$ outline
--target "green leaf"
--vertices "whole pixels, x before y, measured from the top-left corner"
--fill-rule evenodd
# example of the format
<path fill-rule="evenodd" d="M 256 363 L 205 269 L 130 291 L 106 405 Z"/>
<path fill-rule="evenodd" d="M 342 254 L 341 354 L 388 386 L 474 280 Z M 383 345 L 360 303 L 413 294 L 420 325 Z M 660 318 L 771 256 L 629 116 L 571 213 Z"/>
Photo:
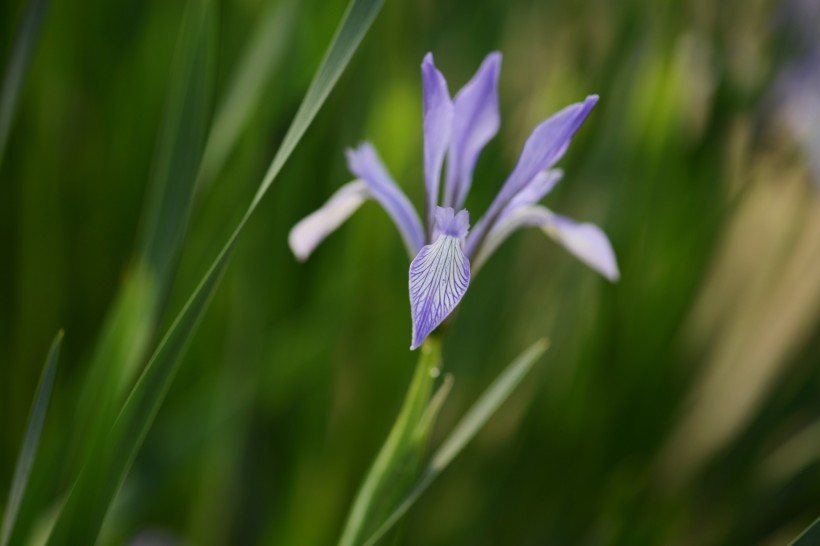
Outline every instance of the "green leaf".
<path fill-rule="evenodd" d="M 160 407 L 178 367 L 179 358 L 186 346 L 227 264 L 232 245 L 225 249 L 206 276 L 169 330 L 132 391 L 105 442 L 83 469 L 60 514 L 47 544 L 91 544 L 95 542 L 107 511 L 122 483 Z"/>
<path fill-rule="evenodd" d="M 214 0 L 192 0 L 188 5 L 175 54 L 170 85 L 163 116 L 163 122 L 154 156 L 138 247 L 138 259 L 155 279 L 157 290 L 162 300 L 172 280 L 185 234 L 194 194 L 194 188 L 202 159 L 209 124 L 215 60 L 216 24 Z"/>
<path fill-rule="evenodd" d="M 322 105 L 366 33 L 385 0 L 351 0 L 340 26 L 327 53 L 304 98 L 250 206 L 246 215 L 246 219 L 250 216 L 269 188 Z"/>
<path fill-rule="evenodd" d="M 167 332 L 130 394 L 105 444 L 86 465 L 70 493 L 48 541 L 50 545 L 91 544 L 95 541 L 108 508 L 122 483 L 153 421 L 177 371 L 180 358 L 221 278 L 240 234 L 262 198 L 312 121 L 383 4 L 383 0 L 353 0 L 307 93 L 253 200 L 239 224 Z"/>
<path fill-rule="evenodd" d="M 197 191 L 206 190 L 221 171 L 245 126 L 257 109 L 263 96 L 271 100 L 271 95 L 265 92 L 267 85 L 281 63 L 294 31 L 298 4 L 293 0 L 283 0 L 279 2 L 269 1 L 267 10 L 262 14 L 256 30 L 230 79 L 231 85 L 218 107 L 209 133 L 197 184 Z"/>
<path fill-rule="evenodd" d="M 15 113 L 20 92 L 40 30 L 43 17 L 48 5 L 48 0 L 30 0 L 14 42 L 3 80 L 2 91 L 0 91 L 0 163 L 1 165 Z"/>
<path fill-rule="evenodd" d="M 140 232 L 140 240 L 133 265 L 127 272 L 112 305 L 109 309 L 86 370 L 70 425 L 64 429 L 72 435 L 61 442 L 66 446 L 58 452 L 48 453 L 31 488 L 33 492 L 22 511 L 15 539 L 21 540 L 19 534 L 27 534 L 46 502 L 53 494 L 54 484 L 77 476 L 84 462 L 109 439 L 108 434 L 138 373 L 149 355 L 158 320 L 165 305 L 180 253 L 193 197 L 193 190 L 203 151 L 211 106 L 210 93 L 213 82 L 215 30 L 212 1 L 198 1 L 187 6 L 175 50 L 161 128 L 158 134 Z"/>
<path fill-rule="evenodd" d="M 414 432 L 414 436 L 417 441 L 426 443 L 428 439 L 439 413 L 451 390 L 454 380 L 452 374 L 446 374 L 442 383 L 434 394 L 417 424 Z"/>
<path fill-rule="evenodd" d="M 441 472 L 445 469 L 505 401 L 548 347 L 548 340 L 542 339 L 531 346 L 506 368 L 476 402 L 448 436 L 432 457 L 430 463 L 415 486 L 402 502 L 365 543 L 366 546 L 373 545 L 400 520 Z"/>
<path fill-rule="evenodd" d="M 63 337 L 62 329 L 54 339 L 44 366 L 28 421 L 24 440 L 15 469 L 3 519 L 2 529 L 0 533 L 0 546 L 6 546 L 9 541 L 26 488 L 29 476 L 36 454 L 49 403 L 51 393 L 54 381 L 59 353 Z"/>
<path fill-rule="evenodd" d="M 793 541 L 788 546 L 814 546 L 820 543 L 820 517 L 819 517 Z"/>
<path fill-rule="evenodd" d="M 398 417 L 363 482 L 353 503 L 339 542 L 339 546 L 355 546 L 384 519 L 398 502 L 417 473 L 416 461 L 420 458 L 423 443 L 418 431 L 431 423 L 437 409 L 446 394 L 448 387 L 444 387 L 443 395 L 437 396 L 430 400 L 430 393 L 441 362 L 441 340 L 430 336 L 421 347 L 418 363 Z"/>

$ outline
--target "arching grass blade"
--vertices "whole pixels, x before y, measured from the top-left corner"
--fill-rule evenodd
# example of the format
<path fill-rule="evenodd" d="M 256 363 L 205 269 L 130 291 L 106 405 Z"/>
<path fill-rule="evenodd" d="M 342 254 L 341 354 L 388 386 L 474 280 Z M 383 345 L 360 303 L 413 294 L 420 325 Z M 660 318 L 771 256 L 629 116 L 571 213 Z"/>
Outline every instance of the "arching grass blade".
<path fill-rule="evenodd" d="M 13 45 L 11 55 L 5 70 L 0 98 L 0 163 L 1 165 L 8 140 L 20 93 L 40 31 L 42 21 L 48 5 L 48 0 L 30 0 L 27 7 Z"/>
<path fill-rule="evenodd" d="M 81 473 L 64 506 L 48 542 L 50 546 L 94 543 L 106 513 L 149 429 L 170 386 L 179 364 L 179 360 L 220 280 L 240 234 L 261 199 L 302 137 L 364 36 L 382 5 L 384 0 L 352 0 L 323 61 L 253 200 L 241 221 L 167 332 L 128 398 L 104 447 L 95 453 Z"/>
<path fill-rule="evenodd" d="M 788 546 L 812 546 L 820 544 L 820 517 L 819 517 L 793 541 Z"/>
<path fill-rule="evenodd" d="M 13 476 L 2 522 L 2 529 L 0 533 L 0 546 L 7 546 L 16 520 L 17 514 L 27 486 L 29 474 L 35 458 L 51 395 L 63 334 L 62 329 L 53 340 L 38 386 L 29 418 L 23 443 Z"/>
<path fill-rule="evenodd" d="M 219 102 L 208 137 L 197 183 L 197 192 L 206 189 L 217 178 L 243 130 L 264 96 L 273 101 L 280 97 L 266 95 L 268 85 L 284 57 L 292 36 L 299 4 L 293 0 L 269 1 L 257 24 L 257 28 L 250 40 L 230 80 L 231 84 L 226 94 Z"/>

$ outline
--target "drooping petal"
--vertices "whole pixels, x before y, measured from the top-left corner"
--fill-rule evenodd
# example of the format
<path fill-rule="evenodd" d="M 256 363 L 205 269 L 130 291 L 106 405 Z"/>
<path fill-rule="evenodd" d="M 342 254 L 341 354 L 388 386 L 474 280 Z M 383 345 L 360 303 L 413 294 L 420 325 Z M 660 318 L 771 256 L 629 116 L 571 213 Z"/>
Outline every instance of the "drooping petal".
<path fill-rule="evenodd" d="M 590 95 L 584 102 L 571 105 L 558 112 L 537 126 L 526 142 L 516 166 L 485 214 L 474 227 L 467 242 L 466 252 L 468 256 L 473 256 L 492 225 L 511 200 L 541 171 L 549 169 L 563 156 L 573 136 L 585 119 L 599 98 L 595 95 Z"/>
<path fill-rule="evenodd" d="M 469 225 L 468 211 L 461 211 L 456 215 L 452 209 L 437 208 L 435 232 L 439 234 L 434 243 L 424 246 L 411 263 L 409 271 L 409 285 L 412 325 L 412 337 L 411 350 L 418 348 L 432 331 L 450 314 L 460 301 L 467 289 L 470 278 L 470 264 L 463 252 L 464 239 Z"/>
<path fill-rule="evenodd" d="M 514 232 L 521 228 L 539 226 L 548 222 L 552 214 L 547 208 L 539 206 L 522 206 L 504 216 L 495 223 L 475 255 L 471 259 L 472 269 L 475 274 L 501 244 Z"/>
<path fill-rule="evenodd" d="M 554 239 L 580 260 L 612 282 L 619 280 L 620 274 L 615 255 L 608 237 L 599 227 L 591 223 L 579 223 L 567 217 L 559 215 L 553 215 L 551 223 L 542 226 L 545 233 Z"/>
<path fill-rule="evenodd" d="M 512 198 L 499 217 L 497 223 L 501 221 L 504 217 L 523 206 L 530 205 L 538 202 L 551 192 L 554 187 L 563 178 L 563 171 L 559 169 L 553 169 L 545 171 L 539 172 L 522 190 Z"/>
<path fill-rule="evenodd" d="M 364 143 L 355 149 L 348 149 L 347 154 L 348 166 L 351 172 L 366 183 L 371 196 L 379 202 L 393 220 L 400 233 L 411 256 L 415 256 L 424 243 L 424 232 L 418 216 L 411 203 L 392 178 L 378 156 L 373 146 L 369 143 Z"/>
<path fill-rule="evenodd" d="M 434 226 L 434 215 L 439 195 L 441 172 L 446 151 L 450 143 L 453 119 L 453 103 L 450 97 L 446 81 L 440 71 L 435 67 L 432 54 L 428 52 L 422 64 L 423 104 L 424 157 L 426 192 L 426 208 L 427 234 L 432 233 Z"/>
<path fill-rule="evenodd" d="M 288 237 L 289 247 L 299 261 L 305 261 L 320 243 L 354 213 L 369 196 L 367 184 L 361 180 L 356 180 L 341 187 L 322 207 L 300 221 L 291 230 Z"/>
<path fill-rule="evenodd" d="M 489 231 L 481 246 L 477 250 L 477 255 L 471 260 L 473 271 L 477 272 L 480 267 L 495 250 L 512 232 L 521 227 L 532 225 L 540 225 L 542 221 L 541 217 L 526 214 L 516 215 L 516 213 L 528 206 L 536 203 L 545 197 L 563 177 L 563 171 L 558 168 L 539 172 L 507 205 Z M 514 217 L 511 221 L 507 221 L 510 217 Z"/>
<path fill-rule="evenodd" d="M 587 265 L 611 281 L 617 281 L 620 275 L 615 255 L 608 238 L 598 226 L 590 223 L 579 223 L 569 218 L 555 214 L 547 208 L 537 205 L 524 205 L 515 210 L 494 226 L 488 235 L 478 254 L 473 261 L 473 272 L 477 271 L 501 243 L 505 241 L 513 232 L 521 228 L 535 226 L 539 227 L 549 236 Z"/>
<path fill-rule="evenodd" d="M 453 131 L 447 164 L 447 174 L 443 206 L 458 208 L 462 207 L 471 186 L 473 170 L 481 150 L 497 132 L 500 124 L 498 100 L 498 82 L 502 57 L 500 53 L 494 52 L 488 55 L 472 79 L 459 91 L 454 100 Z"/>

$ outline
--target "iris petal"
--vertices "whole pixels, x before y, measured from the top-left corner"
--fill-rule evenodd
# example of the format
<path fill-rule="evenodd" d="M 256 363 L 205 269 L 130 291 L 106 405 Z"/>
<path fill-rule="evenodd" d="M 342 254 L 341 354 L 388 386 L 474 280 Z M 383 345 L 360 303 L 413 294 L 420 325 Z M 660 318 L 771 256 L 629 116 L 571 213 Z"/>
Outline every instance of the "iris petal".
<path fill-rule="evenodd" d="M 435 67 L 432 54 L 428 53 L 425 57 L 422 66 L 423 96 L 424 163 L 425 167 L 427 233 L 432 233 L 434 225 L 434 214 L 438 201 L 441 173 L 445 154 L 450 143 L 453 119 L 453 103 L 450 97 L 446 81 L 440 71 Z"/>
<path fill-rule="evenodd" d="M 415 255 L 424 243 L 424 232 L 418 216 L 411 203 L 392 178 L 378 156 L 373 146 L 369 143 L 364 143 L 355 149 L 349 149 L 347 153 L 348 165 L 351 172 L 366 183 L 371 196 L 380 203 L 394 222 L 400 233 L 411 256 Z"/>
<path fill-rule="evenodd" d="M 542 226 L 543 231 L 555 240 L 584 263 L 614 283 L 620 278 L 620 274 L 615 255 L 608 237 L 599 227 L 591 223 L 579 223 L 567 217 L 559 215 L 553 215 L 550 222 Z"/>
<path fill-rule="evenodd" d="M 453 130 L 447 164 L 447 175 L 443 205 L 458 209 L 462 207 L 471 185 L 473 171 L 479 155 L 483 148 L 498 131 L 500 121 L 498 99 L 498 84 L 501 62 L 501 53 L 495 52 L 488 55 L 472 79 L 459 91 L 454 100 Z"/>
<path fill-rule="evenodd" d="M 516 166 L 485 214 L 476 225 L 468 238 L 466 250 L 468 256 L 474 256 L 489 230 L 513 198 L 540 172 L 551 168 L 565 153 L 573 136 L 598 100 L 596 94 L 586 98 L 584 102 L 571 105 L 558 112 L 537 126 L 526 142 Z"/>
<path fill-rule="evenodd" d="M 559 169 L 553 169 L 540 172 L 519 192 L 514 196 L 499 217 L 499 222 L 506 216 L 523 206 L 530 205 L 536 203 L 548 195 L 563 176 L 563 171 Z"/>
<path fill-rule="evenodd" d="M 322 207 L 300 221 L 291 230 L 288 237 L 289 246 L 296 257 L 299 261 L 305 261 L 319 244 L 353 214 L 369 196 L 367 184 L 360 180 L 356 180 L 341 187 Z"/>
<path fill-rule="evenodd" d="M 478 254 L 473 261 L 473 272 L 477 271 L 495 250 L 503 242 L 515 231 L 524 227 L 539 227 L 550 237 L 587 265 L 611 281 L 616 282 L 620 276 L 616 258 L 609 239 L 599 227 L 590 223 L 579 223 L 569 218 L 554 213 L 545 207 L 537 205 L 526 205 L 520 207 L 495 225 L 488 235 Z"/>
<path fill-rule="evenodd" d="M 454 215 L 452 209 L 438 209 L 436 231 L 439 235 L 433 244 L 424 246 L 411 263 L 409 271 L 409 285 L 412 325 L 412 337 L 411 350 L 418 348 L 432 331 L 447 317 L 458 304 L 468 288 L 470 277 L 470 264 L 463 252 L 464 237 L 468 226 L 468 218 L 465 210 Z M 449 213 L 441 214 L 442 210 L 449 210 Z"/>

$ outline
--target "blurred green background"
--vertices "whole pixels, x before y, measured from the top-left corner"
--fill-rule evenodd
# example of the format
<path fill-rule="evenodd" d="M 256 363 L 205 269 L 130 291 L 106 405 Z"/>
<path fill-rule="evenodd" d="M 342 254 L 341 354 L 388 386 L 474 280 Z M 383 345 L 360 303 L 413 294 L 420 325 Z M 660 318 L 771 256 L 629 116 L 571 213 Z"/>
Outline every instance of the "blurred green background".
<path fill-rule="evenodd" d="M 579 220 L 596 222 L 609 234 L 621 265 L 622 281 L 611 286 L 533 229 L 512 236 L 474 280 L 444 346 L 444 363 L 456 380 L 433 439 L 440 438 L 511 359 L 538 337 L 549 336 L 553 346 L 522 386 L 410 513 L 400 543 L 433 545 L 650 544 L 786 544 L 820 513 L 820 200 L 801 141 L 791 132 L 775 94 L 780 76 L 810 48 L 798 30 L 803 2 L 603 0 L 563 1 L 389 1 L 247 230 L 103 530 L 102 544 L 330 544 L 336 541 L 354 493 L 397 413 L 412 372 L 406 254 L 397 233 L 381 208 L 370 202 L 304 264 L 297 264 L 287 246 L 287 231 L 349 179 L 343 149 L 370 139 L 413 202 L 422 203 L 420 62 L 430 50 L 455 93 L 492 49 L 502 51 L 501 130 L 479 159 L 468 209 L 483 211 L 513 166 L 528 131 L 552 112 L 593 92 L 602 98 L 560 165 L 567 174 L 546 205 Z M 131 278 L 185 3 L 52 0 L 44 21 L 0 171 L 0 490 L 9 484 L 47 346 L 59 327 L 67 332 L 43 442 L 46 453 L 75 452 L 79 440 L 69 428 L 105 320 L 126 278 Z M 345 9 L 345 0 L 242 0 L 218 3 L 211 97 L 217 111 L 231 89 L 243 53 L 259 27 L 274 29 L 263 65 L 274 67 L 234 146 L 198 188 L 176 276 L 146 338 L 153 348 L 241 217 L 282 137 Z M 0 3 L 0 59 L 8 60 L 25 2 Z"/>

